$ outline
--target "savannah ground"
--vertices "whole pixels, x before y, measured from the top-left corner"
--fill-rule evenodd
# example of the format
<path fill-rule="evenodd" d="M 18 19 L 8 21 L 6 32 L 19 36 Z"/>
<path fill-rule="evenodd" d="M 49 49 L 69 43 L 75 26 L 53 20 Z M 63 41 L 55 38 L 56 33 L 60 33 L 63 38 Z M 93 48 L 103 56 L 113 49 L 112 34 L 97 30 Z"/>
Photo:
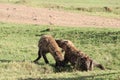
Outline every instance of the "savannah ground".
<path fill-rule="evenodd" d="M 0 76 L 0 80 L 74 80 L 80 80 L 78 79 L 85 80 L 119 80 L 120 78 L 120 53 L 119 55 L 120 49 L 120 25 L 119 0 L 113 0 L 112 2 L 108 2 L 111 0 L 94 1 L 94 0 L 89 1 L 89 0 L 84 1 L 80 0 L 69 0 L 71 1 L 65 0 L 51 0 L 51 2 L 42 0 L 38 1 L 38 0 L 31 1 L 33 0 L 0 0 L 0 15 L 0 22 Z M 77 47 L 88 55 L 94 60 L 99 62 L 105 66 L 107 70 L 103 71 L 102 71 L 96 68 L 92 71 L 86 72 L 74 71 L 76 70 L 72 69 L 70 65 L 68 65 L 60 71 L 54 67 L 54 63 L 55 63 L 53 58 L 49 53 L 47 56 L 50 62 L 50 64 L 45 64 L 43 58 L 40 59 L 39 64 L 35 64 L 32 62 L 37 56 L 38 46 L 37 48 L 38 41 L 40 37 L 43 34 L 50 34 L 54 36 L 55 38 L 64 39 L 68 39 L 72 41 L 75 45 Z M 106 11 L 104 9 L 105 6 L 112 8 L 112 12 Z M 85 11 L 78 10 L 79 6 L 85 9 Z M 51 28 L 51 31 L 44 31 L 48 28 Z M 92 9 L 91 8 L 91 6 L 93 11 L 88 11 Z M 53 16 L 55 20 L 53 22 Z M 90 3 L 88 4 L 86 6 L 86 3 Z M 41 13 L 41 9 L 43 13 L 45 14 Z M 33 13 L 33 17 L 31 16 Z M 71 21 L 68 20 L 70 19 Z"/>

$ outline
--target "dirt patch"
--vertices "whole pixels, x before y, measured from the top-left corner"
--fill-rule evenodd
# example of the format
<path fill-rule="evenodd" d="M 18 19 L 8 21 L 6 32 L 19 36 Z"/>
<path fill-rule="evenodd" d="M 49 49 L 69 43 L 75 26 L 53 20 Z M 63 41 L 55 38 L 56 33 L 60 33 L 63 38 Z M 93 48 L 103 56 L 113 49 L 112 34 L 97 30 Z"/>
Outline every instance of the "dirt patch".
<path fill-rule="evenodd" d="M 37 8 L 29 7 L 21 5 L 5 4 L 0 4 L 0 21 L 7 22 L 24 23 L 30 24 L 34 24 L 51 25 L 68 26 L 77 26 L 92 27 L 90 26 L 99 27 L 115 27 L 120 28 L 120 19 L 109 18 L 97 16 L 91 16 L 78 13 L 73 13 L 59 10 L 55 10 L 46 8 Z"/>

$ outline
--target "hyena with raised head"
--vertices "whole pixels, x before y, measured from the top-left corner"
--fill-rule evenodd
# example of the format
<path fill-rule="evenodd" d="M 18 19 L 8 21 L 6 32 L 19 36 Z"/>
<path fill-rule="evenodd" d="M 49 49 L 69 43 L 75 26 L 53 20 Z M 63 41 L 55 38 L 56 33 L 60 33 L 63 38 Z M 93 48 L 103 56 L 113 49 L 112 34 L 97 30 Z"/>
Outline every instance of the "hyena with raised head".
<path fill-rule="evenodd" d="M 67 64 L 69 61 L 71 64 L 72 65 L 76 68 L 75 69 L 79 70 L 84 71 L 92 70 L 94 66 L 99 68 L 103 70 L 105 69 L 102 65 L 95 62 L 82 52 L 75 47 L 73 43 L 69 40 L 56 40 L 56 41 L 59 46 L 60 47 L 64 50 L 62 51 L 65 51 L 64 60 L 64 64 Z"/>
<path fill-rule="evenodd" d="M 38 51 L 38 56 L 34 61 L 35 63 L 39 61 L 38 60 L 42 57 L 40 56 L 43 56 L 45 63 L 48 64 L 49 62 L 46 56 L 46 54 L 50 52 L 53 57 L 54 58 L 56 62 L 56 66 L 63 66 L 62 61 L 64 60 L 64 56 L 63 58 L 62 53 L 54 38 L 50 35 L 43 35 L 40 39 L 38 45 L 39 50 Z"/>

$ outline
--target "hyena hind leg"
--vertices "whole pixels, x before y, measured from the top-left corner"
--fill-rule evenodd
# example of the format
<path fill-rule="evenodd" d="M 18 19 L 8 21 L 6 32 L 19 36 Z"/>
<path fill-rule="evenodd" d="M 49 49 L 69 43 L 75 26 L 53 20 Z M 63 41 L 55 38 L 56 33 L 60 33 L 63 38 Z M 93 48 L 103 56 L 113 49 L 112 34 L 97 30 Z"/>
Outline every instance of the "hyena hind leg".
<path fill-rule="evenodd" d="M 43 53 L 42 55 L 46 64 L 49 64 L 49 62 L 46 56 L 46 53 Z"/>
<path fill-rule="evenodd" d="M 38 52 L 38 56 L 33 62 L 37 63 L 40 58 L 41 58 L 41 52 L 39 48 Z"/>

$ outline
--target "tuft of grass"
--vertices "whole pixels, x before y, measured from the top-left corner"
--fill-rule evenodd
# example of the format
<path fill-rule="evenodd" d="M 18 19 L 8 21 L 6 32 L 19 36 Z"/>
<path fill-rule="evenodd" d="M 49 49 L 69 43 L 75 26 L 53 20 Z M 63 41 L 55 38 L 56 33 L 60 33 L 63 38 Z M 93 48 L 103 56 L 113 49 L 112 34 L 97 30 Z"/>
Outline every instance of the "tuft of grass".
<path fill-rule="evenodd" d="M 76 28 L 57 26 L 37 25 L 36 25 L 16 24 L 0 22 L 0 77 L 1 75 L 0 80 L 34 80 L 38 79 L 43 80 L 47 79 L 60 80 L 62 79 L 67 80 L 76 80 L 80 79 L 85 80 L 104 80 L 108 79 L 113 80 L 119 80 L 120 78 L 120 61 L 120 53 L 119 55 L 120 49 L 120 29 L 118 28 Z M 54 63 L 55 65 L 55 62 L 53 58 L 50 54 L 47 54 L 47 58 L 49 59 L 50 64 L 45 64 L 45 63 L 42 57 L 39 61 L 39 64 L 35 64 L 32 62 L 37 56 L 38 46 L 37 48 L 38 41 L 42 34 L 49 34 L 56 38 L 57 39 L 68 39 L 72 41 L 75 45 L 77 47 L 88 55 L 94 60 L 104 65 L 106 69 L 105 71 L 102 71 L 96 68 L 92 71 L 86 72 L 75 71 L 72 67 L 73 66 L 68 65 L 64 68 L 55 68 Z M 52 30 L 48 31 L 45 30 L 49 28 L 52 28 Z"/>

